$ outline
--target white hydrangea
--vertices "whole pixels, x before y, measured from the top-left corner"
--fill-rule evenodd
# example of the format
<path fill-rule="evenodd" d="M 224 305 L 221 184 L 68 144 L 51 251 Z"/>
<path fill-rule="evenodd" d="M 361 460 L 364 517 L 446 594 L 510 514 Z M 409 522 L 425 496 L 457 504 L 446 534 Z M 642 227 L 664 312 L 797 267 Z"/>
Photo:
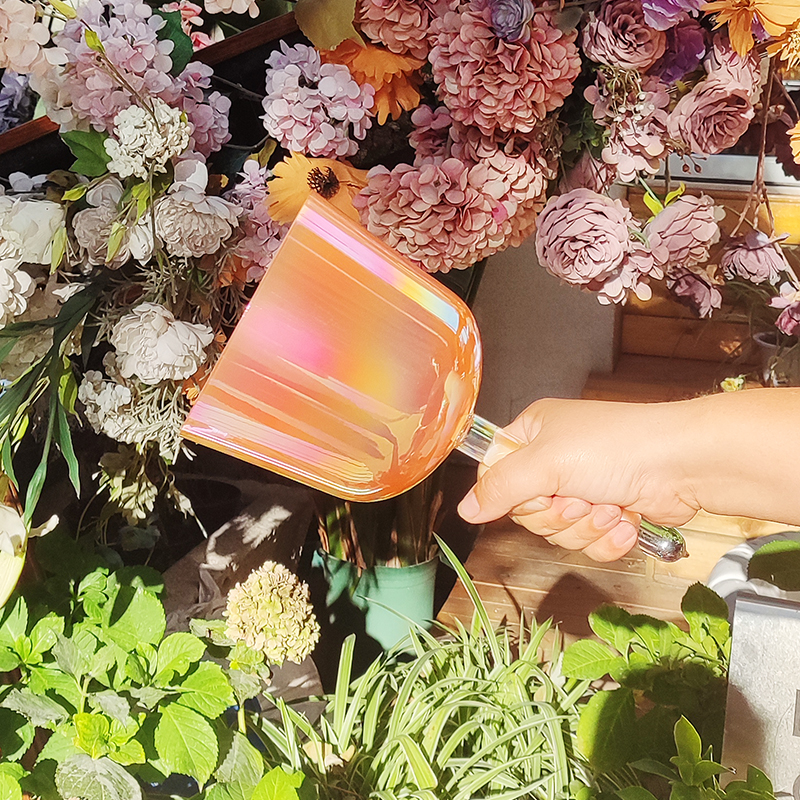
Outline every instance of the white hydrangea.
<path fill-rule="evenodd" d="M 159 200 L 156 206 L 156 232 L 170 254 L 179 257 L 195 257 L 215 253 L 238 225 L 239 208 L 222 198 L 205 195 L 208 178 L 207 168 L 202 162 L 187 160 L 175 165 L 175 182 L 166 196 Z"/>
<path fill-rule="evenodd" d="M 104 434 L 118 441 L 134 444 L 136 421 L 131 412 L 132 395 L 129 388 L 114 381 L 106 380 L 100 371 L 90 370 L 85 373 L 78 390 L 78 399 L 83 405 L 86 418 L 95 432 Z"/>
<path fill-rule="evenodd" d="M 150 99 L 153 105 L 152 113 L 139 106 L 131 106 L 118 112 L 114 119 L 114 133 L 105 143 L 105 148 L 110 158 L 108 169 L 123 178 L 133 175 L 145 180 L 151 167 L 156 172 L 166 172 L 165 166 L 169 160 L 177 156 L 187 148 L 191 134 L 191 127 L 180 109 L 172 108 L 156 96 Z"/>
<path fill-rule="evenodd" d="M 26 310 L 28 298 L 32 295 L 35 289 L 35 283 L 29 274 L 20 268 L 21 260 L 18 255 L 18 250 L 0 238 L 0 326 L 4 326 Z"/>
<path fill-rule="evenodd" d="M 273 52 L 267 61 L 266 84 L 266 95 L 263 101 L 265 130 L 289 151 L 305 153 L 310 156 L 335 158 L 354 155 L 358 149 L 357 140 L 362 140 L 371 124 L 370 112 L 374 103 L 374 88 L 368 84 L 359 86 L 346 66 L 335 64 L 322 64 L 318 53 L 314 48 L 300 44 L 290 47 L 281 41 L 281 50 Z"/>
<path fill-rule="evenodd" d="M 145 384 L 153 385 L 165 380 L 183 380 L 191 376 L 206 360 L 205 348 L 211 343 L 214 337 L 213 331 L 208 325 L 188 323 L 177 319 L 169 310 L 158 304 L 147 302 L 139 305 L 119 320 L 112 330 L 110 341 L 116 352 L 119 371 L 124 378 L 137 377 Z"/>

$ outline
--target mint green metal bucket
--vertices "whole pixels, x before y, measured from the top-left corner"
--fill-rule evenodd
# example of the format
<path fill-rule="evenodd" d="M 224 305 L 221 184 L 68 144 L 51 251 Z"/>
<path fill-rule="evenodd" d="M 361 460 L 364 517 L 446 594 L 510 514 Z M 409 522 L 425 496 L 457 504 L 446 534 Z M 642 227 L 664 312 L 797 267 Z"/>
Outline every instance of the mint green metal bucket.
<path fill-rule="evenodd" d="M 323 571 L 327 585 L 326 603 L 330 622 L 340 627 L 351 623 L 354 631 L 365 630 L 367 635 L 379 643 L 384 650 L 390 649 L 408 636 L 409 620 L 429 630 L 433 615 L 435 581 L 438 557 L 420 564 L 400 567 L 377 566 L 360 573 L 353 563 L 340 560 L 323 551 L 316 551 L 311 565 Z"/>

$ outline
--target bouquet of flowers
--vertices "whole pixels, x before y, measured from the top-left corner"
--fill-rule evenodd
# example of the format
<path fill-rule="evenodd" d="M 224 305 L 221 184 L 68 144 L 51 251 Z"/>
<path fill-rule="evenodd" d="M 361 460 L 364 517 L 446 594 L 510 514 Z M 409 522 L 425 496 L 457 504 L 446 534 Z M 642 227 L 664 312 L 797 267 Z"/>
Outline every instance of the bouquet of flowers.
<path fill-rule="evenodd" d="M 181 452 L 180 425 L 305 197 L 315 191 L 430 273 L 464 268 L 534 234 L 540 264 L 562 280 L 592 291 L 605 303 L 648 297 L 650 280 L 661 280 L 705 315 L 720 304 L 720 285 L 731 276 L 775 287 L 781 331 L 800 333 L 800 285 L 776 237 L 756 211 L 768 201 L 761 181 L 734 232 L 721 241 L 720 211 L 711 199 L 668 187 L 661 198 L 647 184 L 672 153 L 691 161 L 732 146 L 760 112 L 765 128 L 776 123 L 800 160 L 799 116 L 779 77 L 800 64 L 800 9 L 790 0 L 610 0 L 562 3 L 548 0 L 395 0 L 297 0 L 295 14 L 308 43 L 280 42 L 263 64 L 263 140 L 240 158 L 234 171 L 215 166 L 228 145 L 231 106 L 254 93 L 216 78 L 192 53 L 215 39 L 214 14 L 259 14 L 255 1 L 207 0 L 204 9 L 186 0 L 161 6 L 126 0 L 0 0 L 0 110 L 21 106 L 21 85 L 30 86 L 76 158 L 70 168 L 43 176 L 9 175 L 0 203 L 0 452 L 3 471 L 23 490 L 25 521 L 30 525 L 54 445 L 62 452 L 77 491 L 81 475 L 72 438 L 79 425 L 107 442 L 97 479 L 109 503 L 100 521 L 119 511 L 130 525 L 144 524 L 164 492 L 185 506 L 169 471 Z M 625 203 L 606 194 L 614 182 L 643 182 L 652 219 L 637 221 Z M 15 479 L 15 456 L 32 448 L 41 454 L 22 482 Z"/>

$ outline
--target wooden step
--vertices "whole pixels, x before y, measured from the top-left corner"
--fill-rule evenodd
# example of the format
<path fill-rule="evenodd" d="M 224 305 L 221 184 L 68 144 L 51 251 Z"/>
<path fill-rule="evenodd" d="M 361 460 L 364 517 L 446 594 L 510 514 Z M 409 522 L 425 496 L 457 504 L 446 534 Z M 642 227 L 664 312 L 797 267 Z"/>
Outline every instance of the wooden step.
<path fill-rule="evenodd" d="M 660 402 L 685 399 L 719 390 L 719 383 L 726 378 L 748 373 L 753 369 L 748 365 L 734 362 L 722 363 L 707 360 L 630 354 L 622 354 L 613 373 L 591 373 L 580 396 L 586 399 L 592 399 L 637 402 Z"/>

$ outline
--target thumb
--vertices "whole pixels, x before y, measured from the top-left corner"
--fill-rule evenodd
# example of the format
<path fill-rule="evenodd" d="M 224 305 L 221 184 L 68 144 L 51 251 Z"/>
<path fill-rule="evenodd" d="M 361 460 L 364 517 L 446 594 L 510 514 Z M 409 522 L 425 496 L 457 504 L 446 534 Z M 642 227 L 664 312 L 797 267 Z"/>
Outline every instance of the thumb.
<path fill-rule="evenodd" d="M 510 453 L 497 461 L 482 474 L 475 485 L 459 504 L 458 512 L 468 522 L 479 524 L 498 519 L 513 510 L 525 504 L 527 514 L 545 508 L 550 497 L 556 493 L 555 487 L 551 487 L 540 470 L 535 467 L 530 446 Z M 528 508 L 532 501 L 537 507 Z"/>

